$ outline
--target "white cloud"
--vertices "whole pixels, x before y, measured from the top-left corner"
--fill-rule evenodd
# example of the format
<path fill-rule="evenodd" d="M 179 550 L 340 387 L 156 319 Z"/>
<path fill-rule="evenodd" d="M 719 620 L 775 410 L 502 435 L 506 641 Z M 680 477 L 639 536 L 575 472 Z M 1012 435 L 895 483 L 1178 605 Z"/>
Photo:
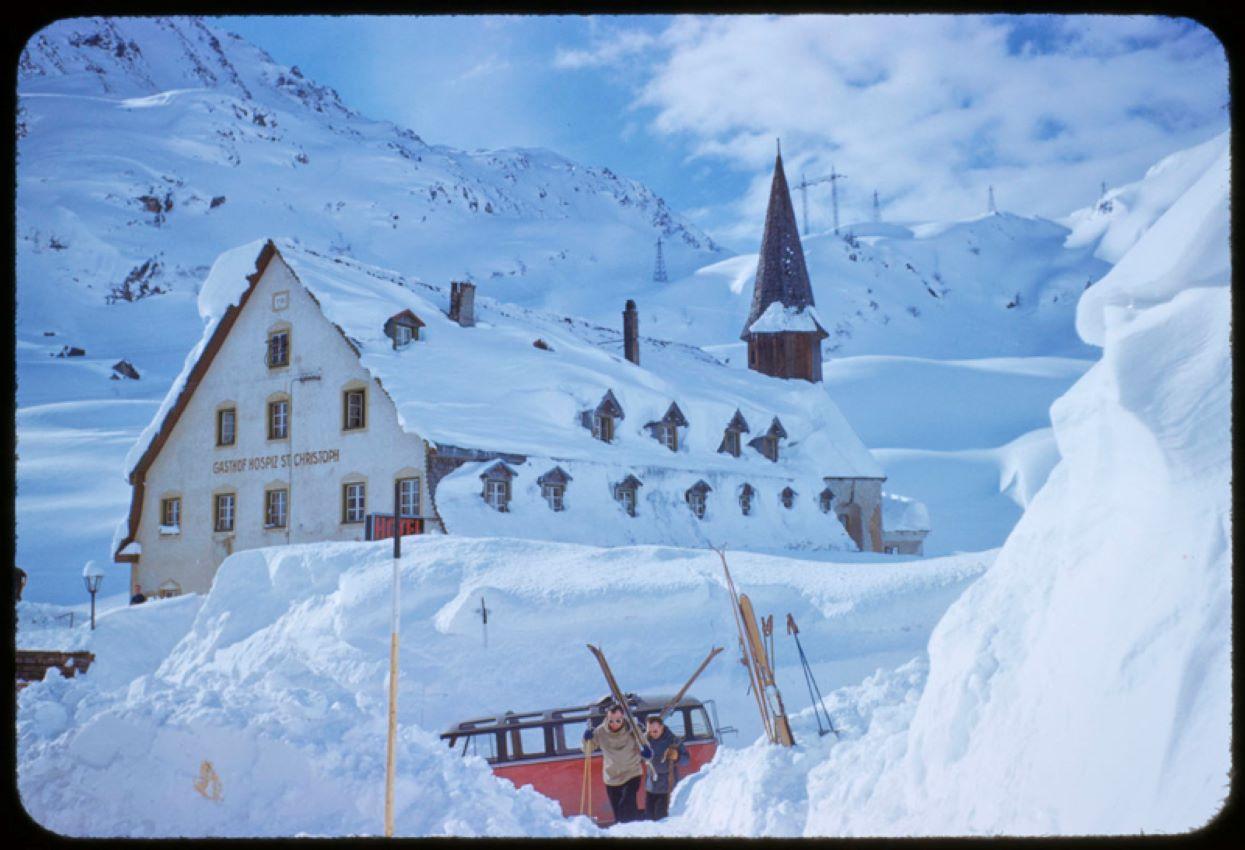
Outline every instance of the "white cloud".
<path fill-rule="evenodd" d="M 648 33 L 640 30 L 619 30 L 596 38 L 590 47 L 583 49 L 560 49 L 556 52 L 554 62 L 555 67 L 566 69 L 588 68 L 615 65 L 624 59 L 643 52 L 655 45 L 656 39 Z"/>
<path fill-rule="evenodd" d="M 832 165 L 849 177 L 842 185 L 848 216 L 868 217 L 873 189 L 879 189 L 887 215 L 897 218 L 963 217 L 985 211 L 987 185 L 994 184 L 1000 207 L 1022 213 L 1058 216 L 1094 200 L 1101 179 L 1114 184 L 1138 178 L 1147 166 L 1171 151 L 1203 140 L 1226 127 L 1227 68 L 1222 49 L 1208 32 L 1192 22 L 1168 18 L 1087 16 L 811 16 L 678 18 L 658 34 L 623 28 L 597 33 L 588 49 L 560 51 L 557 62 L 563 68 L 625 66 L 643 69 L 634 97 L 655 132 L 684 140 L 692 156 L 754 172 L 751 189 L 723 219 L 722 237 L 754 234 L 759 229 L 776 135 L 781 137 L 789 175 L 827 173 Z M 828 224 L 828 190 L 815 217 Z"/>

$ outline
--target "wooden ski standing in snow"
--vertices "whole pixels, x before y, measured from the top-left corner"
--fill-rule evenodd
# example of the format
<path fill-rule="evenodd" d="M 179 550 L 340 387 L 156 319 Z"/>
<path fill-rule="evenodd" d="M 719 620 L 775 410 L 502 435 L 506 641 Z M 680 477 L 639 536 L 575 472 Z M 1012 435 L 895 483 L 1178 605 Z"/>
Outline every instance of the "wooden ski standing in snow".
<path fill-rule="evenodd" d="M 782 700 L 757 622 L 751 602 L 747 596 L 738 593 L 731 576 L 723 550 L 713 548 L 721 559 L 738 630 L 743 662 L 748 670 L 751 687 L 757 702 L 759 714 L 770 742 L 784 746 L 793 746 L 795 742 Z"/>

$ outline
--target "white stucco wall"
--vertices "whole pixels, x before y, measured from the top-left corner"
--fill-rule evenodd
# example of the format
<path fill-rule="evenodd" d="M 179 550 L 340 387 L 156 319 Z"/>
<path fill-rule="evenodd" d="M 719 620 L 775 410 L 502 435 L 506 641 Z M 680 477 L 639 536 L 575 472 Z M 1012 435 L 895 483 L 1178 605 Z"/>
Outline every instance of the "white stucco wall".
<path fill-rule="evenodd" d="M 219 564 L 230 552 L 290 542 L 364 539 L 364 525 L 342 523 L 342 485 L 347 479 L 367 482 L 367 513 L 392 513 L 395 478 L 420 477 L 422 515 L 432 514 L 425 482 L 424 441 L 399 429 L 394 404 L 358 362 L 354 352 L 278 257 L 269 265 L 155 461 L 148 470 L 138 534 L 142 555 L 132 569 L 132 580 L 150 593 L 171 578 L 186 592 L 206 592 Z M 366 429 L 343 431 L 342 392 L 351 383 L 367 387 Z M 264 529 L 264 491 L 269 485 L 289 488 L 289 519 L 286 529 Z M 280 321 L 290 325 L 290 367 L 271 369 L 264 363 L 268 330 Z M 276 392 L 291 397 L 290 438 L 267 440 L 267 401 Z M 234 446 L 216 447 L 216 411 L 222 402 L 233 402 L 237 410 L 237 438 Z M 229 490 L 237 493 L 234 531 L 214 532 L 214 494 Z M 160 534 L 161 500 L 170 496 L 182 498 L 180 533 Z M 276 310 L 273 295 L 289 292 L 288 307 Z M 320 380 L 299 381 L 298 377 L 316 373 Z"/>

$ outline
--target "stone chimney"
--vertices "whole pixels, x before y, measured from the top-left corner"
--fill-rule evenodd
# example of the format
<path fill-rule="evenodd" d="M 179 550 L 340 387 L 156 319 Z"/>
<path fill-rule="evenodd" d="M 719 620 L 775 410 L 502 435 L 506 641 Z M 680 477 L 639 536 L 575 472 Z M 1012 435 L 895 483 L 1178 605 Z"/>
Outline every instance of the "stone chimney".
<path fill-rule="evenodd" d="M 473 327 L 475 323 L 474 318 L 474 300 L 475 284 L 469 282 L 451 281 L 449 318 L 463 327 Z"/>
<path fill-rule="evenodd" d="M 634 300 L 629 299 L 626 303 L 623 318 L 624 355 L 627 360 L 637 365 L 640 363 L 640 355 L 638 325 L 638 314 Z"/>

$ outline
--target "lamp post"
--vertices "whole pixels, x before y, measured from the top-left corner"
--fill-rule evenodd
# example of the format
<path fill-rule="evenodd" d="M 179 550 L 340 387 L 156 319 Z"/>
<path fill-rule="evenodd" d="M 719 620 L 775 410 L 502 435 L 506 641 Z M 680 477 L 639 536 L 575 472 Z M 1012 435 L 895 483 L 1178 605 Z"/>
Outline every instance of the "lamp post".
<path fill-rule="evenodd" d="M 104 578 L 104 573 L 94 560 L 90 560 L 86 564 L 83 572 L 83 576 L 86 588 L 91 598 L 91 629 L 95 630 L 95 599 Z"/>

